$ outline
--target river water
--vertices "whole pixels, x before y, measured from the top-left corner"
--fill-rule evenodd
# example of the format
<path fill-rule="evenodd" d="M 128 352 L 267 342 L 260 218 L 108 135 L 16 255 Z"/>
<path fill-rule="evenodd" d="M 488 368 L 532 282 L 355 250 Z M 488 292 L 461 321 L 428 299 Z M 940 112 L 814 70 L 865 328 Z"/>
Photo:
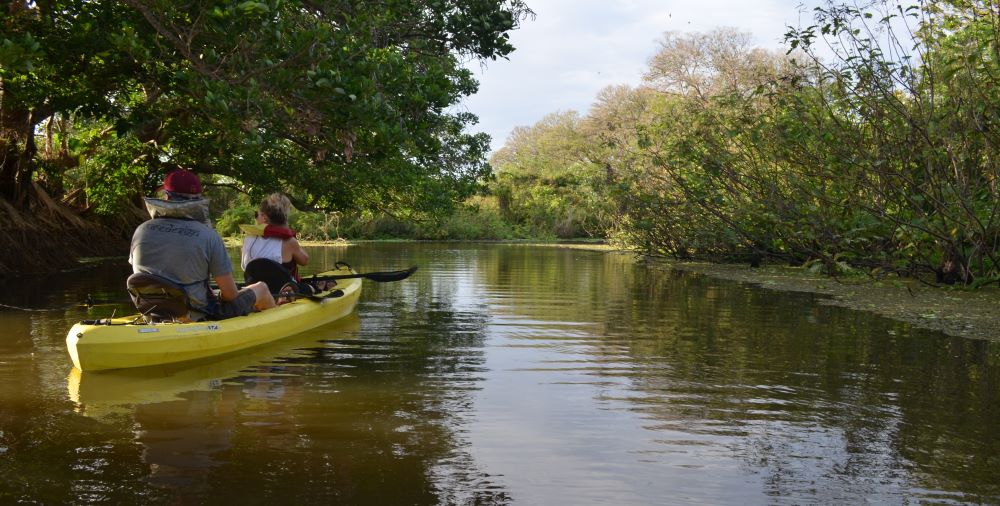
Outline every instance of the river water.
<path fill-rule="evenodd" d="M 74 321 L 129 311 L 122 288 L 129 267 L 122 260 L 105 262 L 65 275 L 3 283 L 0 303 L 34 311 L 0 309 L 0 503 L 81 504 L 663 504 L 1000 503 L 1000 344 L 945 337 L 867 314 L 830 306 L 808 294 L 776 292 L 688 273 L 650 269 L 621 254 L 511 245 L 417 244 L 365 244 L 344 248 L 312 248 L 312 273 L 343 259 L 363 271 L 421 267 L 411 279 L 390 283 L 366 282 L 358 311 L 348 319 L 256 349 L 191 364 L 86 374 L 74 370 L 65 350 L 65 333 Z M 120 304 L 84 309 L 75 306 L 88 296 Z"/>

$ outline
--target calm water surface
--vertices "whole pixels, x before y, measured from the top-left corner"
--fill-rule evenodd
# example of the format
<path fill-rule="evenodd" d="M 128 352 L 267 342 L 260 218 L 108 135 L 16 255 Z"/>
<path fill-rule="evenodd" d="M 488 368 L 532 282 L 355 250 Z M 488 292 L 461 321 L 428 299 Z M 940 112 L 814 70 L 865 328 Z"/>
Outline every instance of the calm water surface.
<path fill-rule="evenodd" d="M 312 250 L 315 272 L 344 259 L 360 270 L 393 270 L 416 264 L 421 268 L 409 281 L 382 284 L 367 282 L 355 316 L 259 349 L 190 364 L 104 373 L 75 372 L 63 345 L 66 331 L 77 320 L 128 311 L 126 304 L 83 310 L 73 306 L 87 296 L 125 303 L 122 287 L 129 268 L 123 261 L 105 263 L 67 276 L 9 282 L 0 287 L 0 304 L 47 311 L 0 310 L 0 503 L 283 504 L 659 504 L 1000 503 L 1000 344 L 946 337 L 826 304 L 811 295 L 774 292 L 686 273 L 649 270 L 627 256 L 550 248 L 440 244 L 382 244 Z"/>

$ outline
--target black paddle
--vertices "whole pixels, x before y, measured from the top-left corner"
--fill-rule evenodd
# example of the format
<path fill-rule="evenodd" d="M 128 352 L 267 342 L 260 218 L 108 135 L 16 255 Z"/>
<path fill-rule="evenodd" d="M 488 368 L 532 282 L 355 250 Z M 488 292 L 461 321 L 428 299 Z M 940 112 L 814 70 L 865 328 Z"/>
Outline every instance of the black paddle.
<path fill-rule="evenodd" d="M 326 281 L 357 278 L 362 278 L 378 282 L 388 282 L 399 281 L 407 278 L 417 270 L 418 266 L 413 266 L 407 269 L 396 271 L 377 272 L 319 276 L 315 275 L 301 278 L 304 282 L 321 281 Z"/>
<path fill-rule="evenodd" d="M 378 282 L 390 282 L 404 280 L 414 273 L 418 268 L 416 265 L 404 270 L 394 271 L 377 272 L 318 276 L 320 275 L 302 276 L 301 282 L 328 281 L 333 281 L 343 279 L 363 278 Z M 246 283 L 236 283 L 239 288 L 245 287 Z M 213 290 L 219 287 L 213 283 L 210 286 Z"/>
<path fill-rule="evenodd" d="M 303 282 L 324 281 L 333 281 L 342 279 L 363 278 L 378 282 L 390 282 L 403 280 L 409 277 L 418 269 L 417 265 L 404 270 L 336 275 L 319 276 L 315 275 L 301 278 Z M 323 296 L 296 292 L 282 294 L 278 293 L 272 294 L 276 298 L 294 296 L 306 298 L 313 300 L 321 300 L 327 297 L 336 297 L 337 289 L 330 294 Z M 89 294 L 85 302 L 71 306 L 88 308 L 100 305 L 105 305 L 105 301 L 96 302 Z M 0 307 L 29 311 L 41 311 L 62 310 L 66 308 L 41 309 L 30 309 L 0 304 Z M 210 288 L 218 289 L 213 283 Z M 119 305 L 110 303 L 106 305 Z"/>
<path fill-rule="evenodd" d="M 362 278 L 372 280 L 378 282 L 389 282 L 402 280 L 407 278 L 417 270 L 417 266 L 413 266 L 408 269 L 397 271 L 378 272 L 320 276 L 316 275 L 302 278 L 302 283 L 308 283 L 320 281 L 334 281 L 343 279 Z M 343 292 L 335 288 L 332 292 L 324 296 L 312 294 L 293 292 L 280 293 L 272 294 L 276 299 L 301 297 L 313 300 L 321 300 L 327 298 L 342 296 Z"/>

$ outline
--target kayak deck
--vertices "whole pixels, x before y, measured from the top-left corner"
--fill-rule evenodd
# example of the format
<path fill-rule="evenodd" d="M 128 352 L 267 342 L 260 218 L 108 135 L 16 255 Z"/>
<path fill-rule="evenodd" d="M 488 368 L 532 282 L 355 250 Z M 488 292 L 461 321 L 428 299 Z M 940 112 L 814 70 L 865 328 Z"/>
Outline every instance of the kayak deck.
<path fill-rule="evenodd" d="M 321 292 L 312 297 L 302 298 L 267 310 L 225 320 L 187 323 L 134 323 L 141 320 L 141 315 L 76 323 L 69 331 L 66 338 L 67 349 L 75 367 L 81 371 L 90 371 L 138 367 L 186 361 L 223 354 L 256 346 L 290 336 L 345 317 L 355 309 L 360 295 L 361 278 L 340 280 L 333 291 Z M 349 274 L 354 272 L 346 268 L 324 273 L 319 276 Z"/>

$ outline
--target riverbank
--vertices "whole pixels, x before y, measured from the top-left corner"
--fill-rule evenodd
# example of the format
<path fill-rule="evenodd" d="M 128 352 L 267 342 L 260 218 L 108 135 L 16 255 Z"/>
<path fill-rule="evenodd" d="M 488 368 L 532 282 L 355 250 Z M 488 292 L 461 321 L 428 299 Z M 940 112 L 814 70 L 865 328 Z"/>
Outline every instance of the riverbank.
<path fill-rule="evenodd" d="M 0 280 L 48 274 L 78 267 L 81 259 L 127 254 L 132 232 L 143 219 L 139 209 L 131 205 L 114 216 L 98 217 L 89 215 L 84 211 L 68 207 L 53 199 L 38 185 L 33 185 L 31 203 L 22 207 L 18 207 L 0 197 L 0 222 L 4 223 L 4 229 L 0 236 Z"/>
<path fill-rule="evenodd" d="M 956 287 L 936 287 L 905 279 L 874 280 L 860 277 L 839 279 L 813 274 L 804 269 L 781 266 L 763 266 L 755 269 L 745 265 L 727 265 L 649 260 L 649 264 L 656 268 L 666 268 L 698 273 L 716 278 L 753 284 L 771 290 L 806 292 L 824 295 L 823 303 L 870 312 L 921 328 L 939 331 L 947 335 L 966 338 L 993 340 L 1000 340 L 1000 289 L 985 287 L 974 291 Z"/>
<path fill-rule="evenodd" d="M 644 262 L 652 268 L 681 270 L 720 279 L 752 284 L 766 289 L 810 293 L 822 295 L 824 303 L 873 313 L 921 328 L 938 331 L 950 336 L 1000 341 L 1000 289 L 993 287 L 983 287 L 973 291 L 960 286 L 931 286 L 904 278 L 889 278 L 877 281 L 866 277 L 832 278 L 810 272 L 806 269 L 768 264 L 754 269 L 747 265 L 717 264 L 702 262 L 682 262 L 658 258 L 645 258 Z M 601 243 L 550 243 L 520 242 L 512 244 L 578 249 L 593 251 L 629 253 L 620 249 Z M 350 241 L 303 241 L 304 246 L 350 246 Z M 226 238 L 227 245 L 236 246 L 240 244 L 238 239 Z"/>
<path fill-rule="evenodd" d="M 989 340 L 1000 340 L 1000 289 L 991 286 L 972 290 L 959 286 L 931 286 L 914 280 L 894 277 L 876 281 L 867 277 L 833 278 L 813 273 L 803 268 L 773 265 L 752 268 L 746 264 L 716 264 L 704 262 L 682 262 L 659 258 L 645 258 L 644 262 L 652 268 L 678 270 L 700 274 L 714 278 L 752 284 L 772 290 L 814 293 L 823 296 L 823 303 L 873 313 L 920 328 L 938 331 L 950 336 Z M 604 251 L 622 251 L 606 245 L 596 244 L 549 244 L 548 246 Z"/>

